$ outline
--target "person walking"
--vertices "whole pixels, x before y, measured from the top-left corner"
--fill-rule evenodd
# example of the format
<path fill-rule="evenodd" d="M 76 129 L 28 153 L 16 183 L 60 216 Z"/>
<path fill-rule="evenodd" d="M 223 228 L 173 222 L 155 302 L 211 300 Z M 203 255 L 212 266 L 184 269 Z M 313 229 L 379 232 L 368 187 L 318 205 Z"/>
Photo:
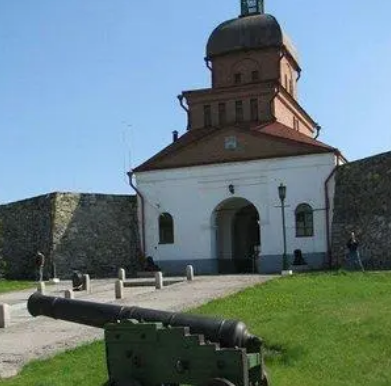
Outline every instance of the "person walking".
<path fill-rule="evenodd" d="M 43 253 L 39 251 L 38 250 L 35 257 L 36 273 L 36 280 L 39 282 L 43 281 L 43 273 L 45 261 L 45 257 Z"/>
<path fill-rule="evenodd" d="M 352 231 L 349 239 L 347 243 L 348 254 L 347 258 L 348 266 L 353 267 L 359 266 L 362 272 L 365 272 L 360 256 L 359 249 L 359 243 L 356 237 L 355 232 Z"/>

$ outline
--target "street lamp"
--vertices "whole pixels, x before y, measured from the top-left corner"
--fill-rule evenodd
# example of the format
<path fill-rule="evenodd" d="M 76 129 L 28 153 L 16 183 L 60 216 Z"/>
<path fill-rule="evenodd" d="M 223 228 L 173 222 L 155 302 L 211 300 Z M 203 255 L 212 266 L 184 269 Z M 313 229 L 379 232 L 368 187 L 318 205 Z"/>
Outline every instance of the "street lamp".
<path fill-rule="evenodd" d="M 287 251 L 286 244 L 286 236 L 285 215 L 285 204 L 286 192 L 287 188 L 286 187 L 282 182 L 278 188 L 278 192 L 281 203 L 282 220 L 283 234 L 283 245 L 284 249 L 283 254 L 283 271 L 287 271 L 289 267 L 288 262 L 287 254 L 286 249 Z"/>

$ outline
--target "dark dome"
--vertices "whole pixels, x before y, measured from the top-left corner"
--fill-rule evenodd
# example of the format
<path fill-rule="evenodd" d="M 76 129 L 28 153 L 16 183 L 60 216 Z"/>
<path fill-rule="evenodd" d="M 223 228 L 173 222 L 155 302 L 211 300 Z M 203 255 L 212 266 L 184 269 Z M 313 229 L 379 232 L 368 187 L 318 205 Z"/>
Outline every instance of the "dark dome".
<path fill-rule="evenodd" d="M 209 38 L 207 45 L 207 58 L 238 50 L 263 48 L 283 45 L 283 34 L 280 26 L 276 19 L 272 16 L 267 14 L 259 14 L 251 16 L 241 17 L 227 21 L 221 24 L 214 30 Z"/>

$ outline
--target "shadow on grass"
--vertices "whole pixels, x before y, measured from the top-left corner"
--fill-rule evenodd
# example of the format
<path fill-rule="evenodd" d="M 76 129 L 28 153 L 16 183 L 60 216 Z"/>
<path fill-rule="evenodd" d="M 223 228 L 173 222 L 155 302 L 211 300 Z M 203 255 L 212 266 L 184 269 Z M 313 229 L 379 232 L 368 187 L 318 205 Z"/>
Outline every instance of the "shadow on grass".
<path fill-rule="evenodd" d="M 284 366 L 291 366 L 298 362 L 303 355 L 305 351 L 302 347 L 297 346 L 288 348 L 278 344 L 272 345 L 267 345 L 265 344 L 263 349 L 265 361 L 270 364 L 278 364 Z"/>

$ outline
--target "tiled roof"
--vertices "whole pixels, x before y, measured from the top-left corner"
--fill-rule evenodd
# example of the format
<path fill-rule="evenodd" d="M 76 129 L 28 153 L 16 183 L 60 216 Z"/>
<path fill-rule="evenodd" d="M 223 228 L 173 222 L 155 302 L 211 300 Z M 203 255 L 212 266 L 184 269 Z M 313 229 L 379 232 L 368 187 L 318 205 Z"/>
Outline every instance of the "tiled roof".
<path fill-rule="evenodd" d="M 280 123 L 277 122 L 249 130 L 232 127 L 224 129 L 215 128 L 195 129 L 188 131 L 177 140 L 145 162 L 134 169 L 135 173 L 140 172 L 165 169 L 229 162 L 237 162 L 260 159 L 268 159 L 313 154 L 333 152 L 338 152 L 338 150 L 299 132 Z M 249 149 L 248 154 L 245 149 L 239 154 L 215 151 L 209 151 L 206 156 L 194 156 L 197 152 L 201 153 L 208 146 L 214 150 L 212 143 L 216 143 L 216 139 L 231 132 L 233 132 L 239 136 L 251 138 L 247 141 Z"/>

